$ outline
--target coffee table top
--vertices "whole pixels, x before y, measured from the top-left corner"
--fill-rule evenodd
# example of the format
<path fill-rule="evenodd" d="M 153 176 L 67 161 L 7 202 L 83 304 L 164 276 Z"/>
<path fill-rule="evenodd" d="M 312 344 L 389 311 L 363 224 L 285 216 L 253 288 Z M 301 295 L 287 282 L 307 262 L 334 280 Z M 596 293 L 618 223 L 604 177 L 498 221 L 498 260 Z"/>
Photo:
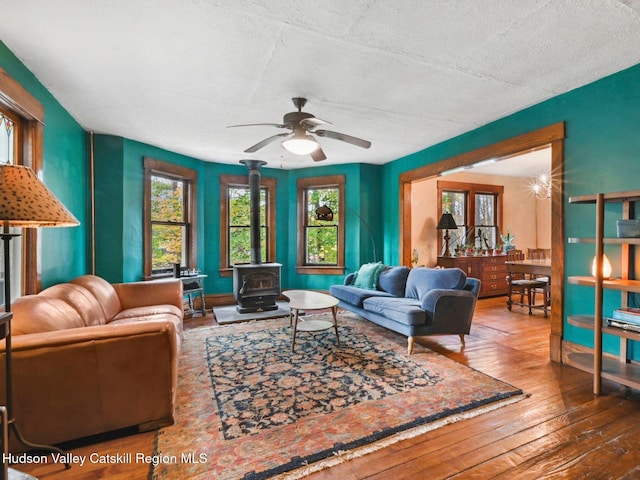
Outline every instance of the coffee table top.
<path fill-rule="evenodd" d="M 281 293 L 290 299 L 289 307 L 293 309 L 310 310 L 316 310 L 330 308 L 338 305 L 339 301 L 337 298 L 327 294 L 306 290 L 286 290 Z"/>

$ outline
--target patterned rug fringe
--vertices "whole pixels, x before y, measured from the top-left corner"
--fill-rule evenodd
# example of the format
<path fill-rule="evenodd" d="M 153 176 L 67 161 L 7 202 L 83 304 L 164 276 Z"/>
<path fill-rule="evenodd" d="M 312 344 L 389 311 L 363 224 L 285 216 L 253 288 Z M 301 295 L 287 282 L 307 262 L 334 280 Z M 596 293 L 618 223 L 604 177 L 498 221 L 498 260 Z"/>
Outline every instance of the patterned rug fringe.
<path fill-rule="evenodd" d="M 401 441 L 413 438 L 453 423 L 472 418 L 520 401 L 530 396 L 530 394 L 523 394 L 515 396 L 458 414 L 443 418 L 437 421 L 426 424 L 404 431 L 370 444 L 350 450 L 337 452 L 334 456 L 325 460 L 317 462 L 311 465 L 301 467 L 293 471 L 273 477 L 275 480 L 296 480 L 325 469 L 330 468 L 345 462 L 385 448 Z"/>

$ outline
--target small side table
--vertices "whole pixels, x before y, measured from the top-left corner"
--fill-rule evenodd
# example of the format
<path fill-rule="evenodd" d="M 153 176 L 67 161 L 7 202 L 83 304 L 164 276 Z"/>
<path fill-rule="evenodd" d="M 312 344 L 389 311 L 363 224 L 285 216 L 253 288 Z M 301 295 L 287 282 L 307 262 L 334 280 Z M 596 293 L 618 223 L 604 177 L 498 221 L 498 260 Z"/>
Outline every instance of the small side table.
<path fill-rule="evenodd" d="M 296 334 L 298 330 L 312 332 L 326 330 L 333 327 L 336 335 L 338 346 L 340 346 L 336 315 L 337 311 L 338 299 L 330 295 L 312 291 L 302 290 L 288 290 L 281 293 L 290 300 L 289 306 L 291 311 L 290 316 L 290 321 L 293 325 L 292 346 L 292 353 L 295 349 Z M 332 312 L 333 322 L 322 320 L 309 320 L 298 322 L 300 310 L 321 310 L 329 308 Z"/>
<path fill-rule="evenodd" d="M 200 275 L 188 276 L 181 276 L 180 278 L 183 283 L 183 292 L 185 297 L 187 297 L 191 315 L 194 311 L 194 298 L 200 297 L 201 303 L 200 313 L 204 316 L 206 315 L 206 306 L 202 281 L 207 277 L 207 275 L 199 274 Z"/>

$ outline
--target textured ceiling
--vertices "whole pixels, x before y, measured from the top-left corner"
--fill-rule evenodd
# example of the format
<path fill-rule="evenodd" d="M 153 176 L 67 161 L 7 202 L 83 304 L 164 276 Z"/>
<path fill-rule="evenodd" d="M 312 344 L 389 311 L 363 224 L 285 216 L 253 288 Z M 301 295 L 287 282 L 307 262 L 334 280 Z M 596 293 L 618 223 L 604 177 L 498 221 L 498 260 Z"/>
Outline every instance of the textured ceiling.
<path fill-rule="evenodd" d="M 328 158 L 323 164 L 359 162 L 382 164 L 422 149 L 559 94 L 640 63 L 640 0 L 315 0 L 0 0 L 0 38 L 86 130 L 121 136 L 205 160 L 234 163 L 243 158 L 265 159 L 271 167 L 298 168 L 315 164 L 309 157 L 285 153 L 277 141 L 251 155 L 242 150 L 282 130 L 265 126 L 228 129 L 227 125 L 282 121 L 283 114 L 294 110 L 290 97 L 305 96 L 309 101 L 304 110 L 332 123 L 325 128 L 367 139 L 374 143 L 368 151 L 327 137 L 319 140 Z"/>

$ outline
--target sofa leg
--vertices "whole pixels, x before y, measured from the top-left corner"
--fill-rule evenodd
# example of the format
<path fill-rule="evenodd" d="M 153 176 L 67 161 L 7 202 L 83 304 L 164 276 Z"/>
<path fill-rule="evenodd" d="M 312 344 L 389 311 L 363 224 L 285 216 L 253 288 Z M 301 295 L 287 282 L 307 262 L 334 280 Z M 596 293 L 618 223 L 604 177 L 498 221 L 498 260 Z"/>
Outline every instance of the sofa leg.
<path fill-rule="evenodd" d="M 414 343 L 414 338 L 413 336 L 409 336 L 408 339 L 408 345 L 407 354 L 410 355 L 412 354 Z"/>
<path fill-rule="evenodd" d="M 465 335 L 463 334 L 459 334 L 460 339 L 462 346 L 465 346 Z"/>

